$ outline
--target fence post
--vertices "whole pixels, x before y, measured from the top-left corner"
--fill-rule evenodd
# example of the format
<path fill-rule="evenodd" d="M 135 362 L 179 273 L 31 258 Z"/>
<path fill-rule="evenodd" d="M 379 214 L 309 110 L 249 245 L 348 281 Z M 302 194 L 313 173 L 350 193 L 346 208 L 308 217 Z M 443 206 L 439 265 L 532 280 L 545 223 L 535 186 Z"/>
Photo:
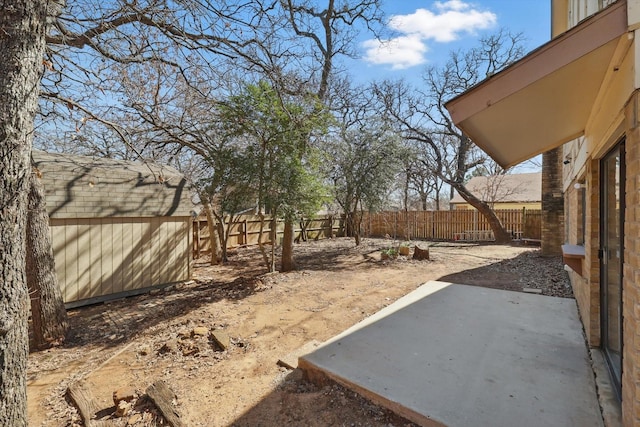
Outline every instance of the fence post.
<path fill-rule="evenodd" d="M 394 240 L 398 239 L 397 238 L 397 230 L 398 212 L 396 211 L 394 211 Z"/>
<path fill-rule="evenodd" d="M 244 245 L 248 245 L 248 227 L 247 220 L 246 218 L 243 222 L 243 236 L 244 240 L 243 243 Z"/>
<path fill-rule="evenodd" d="M 195 222 L 195 227 L 194 234 L 193 238 L 195 243 L 195 253 L 193 254 L 196 259 L 200 258 L 200 231 L 199 229 L 200 223 L 199 219 L 196 219 L 192 224 Z"/>

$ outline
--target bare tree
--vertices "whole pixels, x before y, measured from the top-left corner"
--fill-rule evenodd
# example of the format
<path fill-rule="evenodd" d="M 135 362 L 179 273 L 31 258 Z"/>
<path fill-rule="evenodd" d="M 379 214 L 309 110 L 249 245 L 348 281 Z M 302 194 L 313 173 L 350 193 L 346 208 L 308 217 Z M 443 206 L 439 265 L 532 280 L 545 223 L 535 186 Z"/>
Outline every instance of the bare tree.
<path fill-rule="evenodd" d="M 311 92 L 319 99 L 322 104 L 326 104 L 330 95 L 331 78 L 336 69 L 336 60 L 341 56 L 353 56 L 355 52 L 354 40 L 357 34 L 356 24 L 364 25 L 371 30 L 380 23 L 382 18 L 380 6 L 380 0 L 363 0 L 356 2 L 333 0 L 327 0 L 321 5 L 317 1 L 307 0 L 280 0 L 288 17 L 288 22 L 301 42 L 304 50 L 312 52 L 313 61 L 304 61 L 310 65 L 304 72 L 298 73 L 305 83 L 304 91 Z M 294 268 L 293 251 L 293 219 L 285 221 L 285 235 L 283 240 L 282 271 L 288 271 Z M 287 88 L 277 84 L 277 87 Z"/>
<path fill-rule="evenodd" d="M 340 82 L 339 88 L 330 103 L 336 118 L 335 131 L 322 147 L 327 159 L 325 163 L 326 172 L 332 184 L 334 198 L 345 214 L 346 235 L 355 238 L 356 245 L 360 244 L 360 230 L 364 211 L 374 211 L 380 209 L 386 201 L 397 174 L 401 168 L 404 151 L 399 138 L 376 108 L 374 97 L 368 89 L 352 85 L 347 78 Z"/>
<path fill-rule="evenodd" d="M 496 203 L 507 201 L 525 193 L 527 189 L 525 182 L 517 181 L 511 178 L 512 168 L 505 169 L 490 158 L 486 164 L 478 166 L 468 176 L 468 183 L 465 187 L 481 200 L 485 202 L 493 209 Z M 481 179 L 473 179 L 481 176 Z"/>
<path fill-rule="evenodd" d="M 426 210 L 433 209 L 439 211 L 442 207 L 443 188 L 445 183 L 438 175 L 433 172 L 433 165 L 429 151 L 429 147 L 415 141 L 405 141 L 408 151 L 405 161 L 405 165 L 403 173 L 404 186 L 406 193 L 407 202 L 405 205 L 409 204 L 412 194 L 416 195 L 418 200 L 417 209 Z"/>
<path fill-rule="evenodd" d="M 57 14 L 58 3 L 30 0 L 15 2 L 4 2 L 0 16 L 0 130 L 0 232 L 0 361 L 0 425 L 21 427 L 27 425 L 26 400 L 26 366 L 28 347 L 27 336 L 28 295 L 25 274 L 25 233 L 27 214 L 27 197 L 31 170 L 30 157 L 35 117 L 42 73 L 48 17 Z"/>
<path fill-rule="evenodd" d="M 511 241 L 511 237 L 489 205 L 478 198 L 465 187 L 465 177 L 468 172 L 486 161 L 486 156 L 474 145 L 472 140 L 454 125 L 444 106 L 446 101 L 470 88 L 477 83 L 518 59 L 523 53 L 522 34 L 513 34 L 502 30 L 493 35 L 481 38 L 478 46 L 465 52 L 457 51 L 452 53 L 450 59 L 444 67 L 432 67 L 427 69 L 423 77 L 423 88 L 411 88 L 403 82 L 384 82 L 376 86 L 377 92 L 387 111 L 394 118 L 398 129 L 406 140 L 421 144 L 429 151 L 429 162 L 431 171 L 457 191 L 468 202 L 486 217 L 498 243 Z"/>
<path fill-rule="evenodd" d="M 61 343 L 65 338 L 68 326 L 66 313 L 54 266 L 54 259 L 44 196 L 44 190 L 39 171 L 35 167 L 30 180 L 28 203 L 28 212 L 26 232 L 26 268 L 27 282 L 30 295 L 32 318 L 32 328 L 36 348 L 43 348 L 55 343 Z"/>

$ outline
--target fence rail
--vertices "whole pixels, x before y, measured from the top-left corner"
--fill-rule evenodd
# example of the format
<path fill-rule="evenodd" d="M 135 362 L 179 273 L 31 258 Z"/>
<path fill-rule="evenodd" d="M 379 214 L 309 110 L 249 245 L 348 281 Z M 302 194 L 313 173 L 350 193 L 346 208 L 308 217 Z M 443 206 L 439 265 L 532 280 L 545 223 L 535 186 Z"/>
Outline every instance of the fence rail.
<path fill-rule="evenodd" d="M 479 236 L 475 239 L 490 239 L 491 229 L 486 219 L 475 210 L 455 210 L 451 211 L 391 211 L 372 213 L 365 213 L 362 221 L 361 232 L 362 237 L 383 237 L 387 235 L 398 239 L 455 240 L 469 236 Z M 541 235 L 541 210 L 499 210 L 495 211 L 505 227 L 516 238 L 539 240 Z M 294 231 L 296 240 L 304 239 L 315 240 L 344 235 L 344 217 L 327 215 L 313 218 L 305 218 L 297 221 Z M 260 217 L 253 215 L 245 215 L 240 217 L 239 221 L 231 225 L 228 249 L 246 245 L 257 245 L 260 232 Z M 198 258 L 211 250 L 208 227 L 206 219 L 196 219 L 193 223 L 193 257 Z M 270 232 L 273 222 L 269 216 L 265 220 L 262 241 L 270 244 Z M 284 224 L 283 220 L 276 220 L 276 239 L 279 243 L 283 234 Z"/>
<path fill-rule="evenodd" d="M 344 221 L 342 217 L 327 215 L 313 218 L 302 218 L 296 222 L 294 229 L 294 237 L 296 241 L 302 240 L 317 240 L 343 234 Z M 242 215 L 238 221 L 230 225 L 229 238 L 227 244 L 228 249 L 235 248 L 240 246 L 257 245 L 260 233 L 260 218 L 256 215 Z M 196 219 L 193 223 L 193 258 L 198 258 L 211 250 L 207 219 Z M 273 224 L 272 217 L 266 216 L 262 233 L 262 241 L 266 244 L 271 244 L 271 228 Z M 284 233 L 284 221 L 279 219 L 275 221 L 276 231 L 276 241 L 280 242 Z"/>
<path fill-rule="evenodd" d="M 400 239 L 456 240 L 463 236 L 473 235 L 480 236 L 490 236 L 491 227 L 486 219 L 477 210 L 468 210 L 438 211 L 390 211 L 365 214 L 362 223 L 362 234 L 367 237 L 381 237 L 387 235 Z M 494 210 L 505 228 L 511 232 L 514 237 L 526 239 L 539 240 L 541 235 L 541 210 L 506 210 Z"/>

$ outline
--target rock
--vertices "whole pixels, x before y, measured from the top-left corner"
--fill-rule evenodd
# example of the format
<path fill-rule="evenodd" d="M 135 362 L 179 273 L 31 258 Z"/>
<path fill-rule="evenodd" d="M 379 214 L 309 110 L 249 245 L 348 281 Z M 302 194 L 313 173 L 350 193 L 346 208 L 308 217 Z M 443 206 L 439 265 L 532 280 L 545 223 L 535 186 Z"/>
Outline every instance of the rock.
<path fill-rule="evenodd" d="M 192 331 L 192 335 L 196 336 L 207 336 L 209 333 L 209 329 L 206 327 L 200 326 L 198 327 L 194 327 Z"/>
<path fill-rule="evenodd" d="M 178 350 L 177 341 L 175 340 L 170 340 L 166 342 L 159 348 L 158 353 L 161 354 L 172 353 L 176 353 Z"/>
<path fill-rule="evenodd" d="M 187 339 L 191 338 L 192 334 L 192 330 L 187 329 L 183 329 L 178 332 L 177 335 L 180 339 Z"/>
<path fill-rule="evenodd" d="M 123 387 L 113 392 L 113 395 L 112 395 L 114 403 L 117 407 L 121 401 L 129 402 L 133 401 L 136 397 L 136 393 L 134 389 L 129 387 Z"/>
<path fill-rule="evenodd" d="M 129 426 L 133 426 L 143 421 L 143 415 L 139 413 L 137 413 L 128 418 L 127 425 Z"/>
<path fill-rule="evenodd" d="M 228 335 L 225 331 L 221 330 L 213 330 L 210 335 L 213 341 L 220 351 L 225 351 L 229 347 L 230 343 L 230 339 Z"/>
<path fill-rule="evenodd" d="M 130 403 L 123 400 L 119 402 L 116 406 L 115 416 L 118 417 L 124 417 L 129 411 L 131 407 Z"/>

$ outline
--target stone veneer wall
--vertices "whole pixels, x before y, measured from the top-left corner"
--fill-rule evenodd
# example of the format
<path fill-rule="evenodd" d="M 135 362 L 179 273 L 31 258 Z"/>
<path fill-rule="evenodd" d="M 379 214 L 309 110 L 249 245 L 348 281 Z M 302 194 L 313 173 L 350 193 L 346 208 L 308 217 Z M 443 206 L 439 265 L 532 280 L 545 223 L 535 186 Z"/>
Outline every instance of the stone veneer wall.
<path fill-rule="evenodd" d="M 562 189 L 562 148 L 560 147 L 543 153 L 542 180 L 542 237 L 541 242 L 542 254 L 547 256 L 556 255 L 561 255 L 561 246 L 564 242 L 564 199 Z"/>
<path fill-rule="evenodd" d="M 585 242 L 585 257 L 583 269 L 585 280 L 585 293 L 586 297 L 583 303 L 588 315 L 583 321 L 589 344 L 593 347 L 600 347 L 600 261 L 598 257 L 598 252 L 600 244 L 600 173 L 599 160 L 590 159 L 587 163 L 587 202 Z"/>
<path fill-rule="evenodd" d="M 639 102 L 637 91 L 632 97 L 626 108 L 627 124 L 625 164 L 626 162 L 625 201 L 626 205 L 624 227 L 623 307 L 623 353 L 622 402 L 623 426 L 640 426 L 640 125 L 638 116 L 634 116 L 635 106 Z"/>
<path fill-rule="evenodd" d="M 568 243 L 578 244 L 580 239 L 582 225 L 580 215 L 585 214 L 585 226 L 584 235 L 585 257 L 583 261 L 582 272 L 569 271 L 573 291 L 579 310 L 588 343 L 592 347 L 600 346 L 600 275 L 598 254 L 599 238 L 599 160 L 588 160 L 586 167 L 586 173 L 584 181 L 586 188 L 584 195 L 586 199 L 586 212 L 580 213 L 582 206 L 579 192 L 583 190 L 574 189 L 573 184 L 568 187 L 566 196 L 567 220 L 566 220 Z"/>

